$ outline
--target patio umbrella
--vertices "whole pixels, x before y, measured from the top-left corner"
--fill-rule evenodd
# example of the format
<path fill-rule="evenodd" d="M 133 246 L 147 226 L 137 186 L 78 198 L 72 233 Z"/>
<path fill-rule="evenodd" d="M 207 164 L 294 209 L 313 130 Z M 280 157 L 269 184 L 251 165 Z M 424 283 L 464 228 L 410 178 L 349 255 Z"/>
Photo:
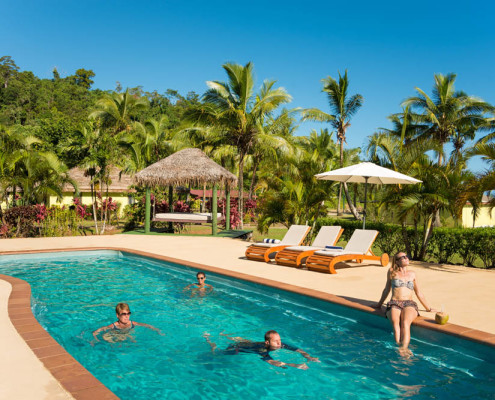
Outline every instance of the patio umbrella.
<path fill-rule="evenodd" d="M 411 177 L 369 162 L 364 162 L 359 164 L 322 173 L 315 175 L 317 179 L 338 181 L 348 183 L 365 183 L 365 194 L 363 214 L 363 229 L 365 229 L 366 217 L 366 212 L 367 190 L 368 183 L 375 184 L 413 184 L 420 183 L 421 181 Z"/>

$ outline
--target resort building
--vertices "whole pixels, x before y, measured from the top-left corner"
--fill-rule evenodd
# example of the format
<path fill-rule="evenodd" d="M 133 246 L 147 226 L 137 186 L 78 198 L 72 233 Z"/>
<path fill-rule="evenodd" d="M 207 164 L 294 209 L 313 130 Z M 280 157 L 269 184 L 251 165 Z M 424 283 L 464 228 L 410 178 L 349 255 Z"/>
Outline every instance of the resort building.
<path fill-rule="evenodd" d="M 110 175 L 109 173 L 110 182 L 108 186 L 108 194 L 106 184 L 102 189 L 102 198 L 111 197 L 113 201 L 120 205 L 119 210 L 120 216 L 125 206 L 134 202 L 133 194 L 135 190 L 130 188 L 133 183 L 131 175 L 120 174 L 120 170 L 116 167 L 110 167 Z M 83 169 L 76 167 L 69 170 L 69 175 L 77 184 L 79 191 L 79 198 L 82 204 L 88 205 L 92 205 L 90 177 L 86 175 Z M 76 192 L 72 185 L 66 184 L 63 190 L 63 198 L 59 201 L 56 196 L 50 196 L 47 206 L 56 205 L 72 205 Z M 97 191 L 101 190 L 97 184 L 94 189 Z"/>
<path fill-rule="evenodd" d="M 469 202 L 464 206 L 462 214 L 462 221 L 463 227 L 491 227 L 495 226 L 495 208 L 492 212 L 489 205 L 490 197 L 483 195 L 480 210 L 478 216 L 474 219 L 473 212 L 473 206 Z"/>

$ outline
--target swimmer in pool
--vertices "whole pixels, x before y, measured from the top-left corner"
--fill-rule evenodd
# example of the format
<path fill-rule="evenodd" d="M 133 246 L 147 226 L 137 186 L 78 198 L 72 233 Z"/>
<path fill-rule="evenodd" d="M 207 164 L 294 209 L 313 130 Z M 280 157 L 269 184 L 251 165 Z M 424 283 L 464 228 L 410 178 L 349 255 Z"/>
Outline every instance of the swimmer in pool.
<path fill-rule="evenodd" d="M 153 330 L 161 334 L 160 330 L 151 325 L 132 321 L 130 319 L 131 312 L 127 303 L 118 303 L 116 309 L 117 321 L 107 326 L 102 327 L 94 331 L 93 334 L 94 338 L 98 341 L 98 334 L 101 332 L 105 332 L 102 336 L 103 339 L 108 342 L 118 342 L 126 340 L 128 338 L 132 338 L 129 334 L 135 326 L 142 326 Z"/>
<path fill-rule="evenodd" d="M 196 275 L 196 276 L 198 283 L 193 283 L 189 285 L 184 288 L 184 291 L 190 290 L 193 292 L 191 293 L 205 294 L 209 293 L 213 290 L 213 286 L 205 283 L 206 277 L 205 273 L 200 271 Z"/>
<path fill-rule="evenodd" d="M 315 362 L 320 362 L 318 358 L 312 357 L 307 353 L 305 351 L 282 342 L 279 334 L 274 330 L 270 330 L 265 333 L 264 342 L 255 342 L 239 337 L 230 337 L 222 333 L 221 334 L 231 340 L 235 341 L 236 343 L 228 346 L 222 353 L 228 355 L 233 355 L 241 353 L 251 353 L 260 355 L 262 360 L 272 365 L 284 368 L 291 367 L 305 370 L 309 368 L 306 363 L 297 364 L 295 363 L 286 363 L 273 359 L 269 353 L 281 349 L 285 349 L 299 353 L 308 361 Z M 213 353 L 217 347 L 215 343 L 211 342 L 209 333 L 205 333 L 204 336 L 207 342 L 211 347 Z"/>

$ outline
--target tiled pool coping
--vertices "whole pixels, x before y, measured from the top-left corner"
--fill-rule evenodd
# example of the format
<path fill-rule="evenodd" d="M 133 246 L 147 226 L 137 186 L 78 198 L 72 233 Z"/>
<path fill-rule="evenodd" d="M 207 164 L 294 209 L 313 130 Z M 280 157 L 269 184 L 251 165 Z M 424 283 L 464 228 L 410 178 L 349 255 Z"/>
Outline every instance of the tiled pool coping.
<path fill-rule="evenodd" d="M 31 306 L 31 289 L 28 283 L 20 279 L 0 274 L 0 279 L 5 280 L 13 286 L 8 303 L 8 311 L 10 320 L 21 337 L 50 372 L 75 399 L 117 399 L 118 397 L 99 381 L 56 342 L 51 336 L 37 321 L 32 313 Z M 83 248 L 57 249 L 42 250 L 0 252 L 0 255 L 5 255 L 80 251 L 113 250 L 180 264 L 190 268 L 199 269 L 304 295 L 377 315 L 383 315 L 383 313 L 366 305 L 351 301 L 341 297 L 319 291 L 238 272 L 141 251 L 114 247 L 87 247 Z M 495 335 L 455 324 L 437 325 L 433 319 L 419 316 L 412 324 L 420 327 L 454 336 L 486 345 L 495 347 Z"/>

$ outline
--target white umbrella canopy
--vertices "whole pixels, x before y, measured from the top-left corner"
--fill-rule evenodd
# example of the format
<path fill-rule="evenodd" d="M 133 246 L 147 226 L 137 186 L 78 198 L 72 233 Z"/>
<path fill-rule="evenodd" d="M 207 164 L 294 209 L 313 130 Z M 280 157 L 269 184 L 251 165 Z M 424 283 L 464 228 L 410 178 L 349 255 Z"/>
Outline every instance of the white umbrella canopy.
<path fill-rule="evenodd" d="M 349 183 L 361 183 L 384 184 L 411 184 L 420 183 L 421 181 L 411 177 L 369 162 L 364 162 L 359 164 L 322 173 L 315 175 L 317 179 L 330 180 Z"/>
<path fill-rule="evenodd" d="M 347 167 L 325 172 L 315 175 L 317 179 L 326 180 L 330 180 L 348 183 L 365 183 L 365 194 L 363 216 L 363 229 L 365 229 L 366 215 L 367 187 L 368 183 L 377 184 L 414 184 L 422 182 L 421 181 L 406 175 L 377 165 L 369 162 L 362 162 L 364 163 L 357 164 Z"/>

